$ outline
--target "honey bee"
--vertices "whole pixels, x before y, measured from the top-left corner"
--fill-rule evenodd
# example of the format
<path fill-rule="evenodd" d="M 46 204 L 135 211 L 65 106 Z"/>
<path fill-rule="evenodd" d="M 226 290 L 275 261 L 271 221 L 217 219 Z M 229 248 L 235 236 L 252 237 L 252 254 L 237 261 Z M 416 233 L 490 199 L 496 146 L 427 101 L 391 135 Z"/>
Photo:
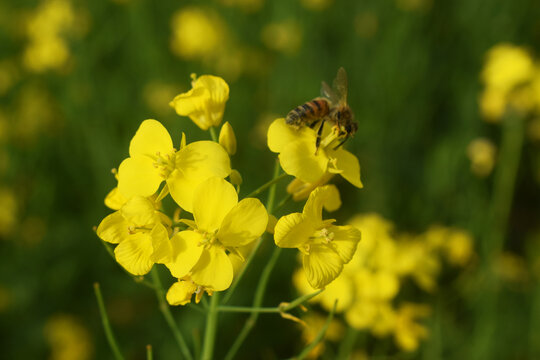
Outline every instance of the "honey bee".
<path fill-rule="evenodd" d="M 353 136 L 357 130 L 358 126 L 354 119 L 354 115 L 347 103 L 347 97 L 348 85 L 346 72 L 343 67 L 340 67 L 334 80 L 332 88 L 323 80 L 321 90 L 321 97 L 318 97 L 299 106 L 289 112 L 286 118 L 286 123 L 298 129 L 303 126 L 307 126 L 313 128 L 318 124 L 316 144 L 316 150 L 320 146 L 323 127 L 326 121 L 333 123 L 333 130 L 340 141 L 334 150 L 338 148 L 344 144 L 346 140 Z"/>

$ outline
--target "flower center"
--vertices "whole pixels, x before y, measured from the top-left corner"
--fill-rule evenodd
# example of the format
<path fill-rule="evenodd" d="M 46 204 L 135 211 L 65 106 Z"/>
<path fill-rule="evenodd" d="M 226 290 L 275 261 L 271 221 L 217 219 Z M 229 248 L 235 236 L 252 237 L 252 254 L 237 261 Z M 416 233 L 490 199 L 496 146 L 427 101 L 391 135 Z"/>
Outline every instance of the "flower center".
<path fill-rule="evenodd" d="M 153 157 L 154 161 L 153 166 L 160 170 L 160 176 L 167 179 L 171 172 L 175 169 L 176 165 L 175 159 L 176 155 L 176 150 L 173 149 L 173 151 L 167 154 L 163 155 L 159 152 L 156 152 L 155 156 Z"/>

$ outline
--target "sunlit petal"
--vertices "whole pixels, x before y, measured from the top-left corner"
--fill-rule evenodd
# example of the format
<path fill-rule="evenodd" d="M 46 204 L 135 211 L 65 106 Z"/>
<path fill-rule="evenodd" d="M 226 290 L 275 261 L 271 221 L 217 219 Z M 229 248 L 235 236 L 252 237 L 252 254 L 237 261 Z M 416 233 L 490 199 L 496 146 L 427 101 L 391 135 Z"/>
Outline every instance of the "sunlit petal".
<path fill-rule="evenodd" d="M 348 263 L 352 258 L 356 250 L 357 245 L 361 238 L 361 234 L 359 230 L 352 226 L 331 226 L 329 230 L 333 235 L 332 246 L 333 244 L 334 249 L 339 255 L 343 263 Z"/>
<path fill-rule="evenodd" d="M 227 214 L 238 202 L 238 197 L 233 185 L 222 179 L 217 177 L 213 177 L 201 183 L 195 191 L 195 195 L 193 203 L 193 215 L 199 229 L 208 232 L 213 232 L 219 228 Z"/>
<path fill-rule="evenodd" d="M 233 276 L 233 267 L 229 258 L 223 249 L 213 246 L 203 252 L 198 263 L 193 267 L 191 277 L 195 283 L 210 288 L 215 291 L 221 291 L 227 289 L 232 282 Z"/>
<path fill-rule="evenodd" d="M 273 152 L 279 153 L 289 144 L 294 141 L 303 140 L 311 141 L 315 145 L 316 137 L 316 132 L 308 127 L 303 127 L 299 129 L 295 129 L 291 126 L 286 124 L 284 118 L 280 118 L 273 121 L 268 130 L 267 137 L 269 149 Z"/>
<path fill-rule="evenodd" d="M 217 235 L 220 242 L 225 246 L 243 246 L 248 244 L 263 234 L 266 228 L 268 221 L 268 214 L 263 204 L 258 199 L 250 198 L 246 198 L 241 201 L 228 212 L 223 221 Z"/>
<path fill-rule="evenodd" d="M 173 149 L 173 145 L 172 140 L 168 132 L 161 123 L 153 119 L 149 119 L 142 122 L 135 135 L 130 142 L 129 153 L 131 157 L 140 156 L 154 156 L 158 153 L 162 155 L 169 154 Z"/>
<path fill-rule="evenodd" d="M 167 292 L 166 297 L 168 303 L 173 306 L 180 305 L 185 305 L 191 302 L 191 298 L 193 294 L 197 289 L 197 285 L 190 281 L 182 281 L 182 280 L 175 283 L 171 286 Z"/>
<path fill-rule="evenodd" d="M 340 174 L 343 177 L 349 182 L 355 186 L 359 188 L 363 187 L 360 177 L 360 165 L 357 157 L 351 153 L 341 148 L 334 152 L 333 152 L 331 156 L 337 158 L 336 165 L 337 168 L 342 171 Z"/>
<path fill-rule="evenodd" d="M 343 267 L 343 263 L 339 255 L 328 246 L 320 245 L 316 245 L 311 247 L 309 255 L 303 255 L 303 265 L 308 281 L 313 288 L 318 289 L 325 287 L 339 275 Z"/>
<path fill-rule="evenodd" d="M 121 209 L 120 212 L 125 219 L 130 222 L 138 226 L 145 226 L 143 225 L 154 223 L 156 218 L 155 213 L 154 205 L 151 201 L 144 197 L 136 196 L 127 201 Z"/>
<path fill-rule="evenodd" d="M 153 265 L 151 258 L 153 252 L 152 239 L 148 233 L 137 233 L 132 235 L 127 239 L 121 242 L 115 249 L 115 256 L 117 261 L 129 272 L 134 275 L 144 275 L 149 272 Z"/>
<path fill-rule="evenodd" d="M 182 231 L 171 238 L 172 256 L 172 262 L 166 264 L 174 277 L 180 278 L 188 274 L 193 267 L 199 260 L 203 251 L 203 246 L 200 246 L 201 241 L 203 241 L 202 235 L 193 231 Z"/>
<path fill-rule="evenodd" d="M 128 199 L 134 196 L 139 196 L 148 197 L 154 194 L 158 189 L 163 179 L 160 174 L 160 170 L 154 167 L 154 160 L 144 156 L 138 156 L 125 159 L 119 166 L 118 175 L 118 188 L 122 195 Z"/>
<path fill-rule="evenodd" d="M 101 222 L 98 227 L 96 232 L 99 237 L 103 240 L 107 242 L 115 244 L 120 242 L 126 239 L 129 235 L 129 231 L 128 229 L 130 224 L 126 221 L 119 211 L 117 211 L 105 217 Z"/>
<path fill-rule="evenodd" d="M 296 248 L 308 242 L 310 237 L 314 234 L 315 230 L 313 223 L 308 220 L 302 213 L 294 213 L 281 217 L 278 221 L 274 229 L 274 237 L 276 245 L 283 248 Z"/>
<path fill-rule="evenodd" d="M 283 147 L 282 151 L 279 156 L 280 164 L 285 172 L 298 178 L 305 182 L 312 183 L 316 182 L 326 173 L 328 162 L 328 157 L 324 154 L 324 150 L 320 148 L 316 155 L 315 141 L 301 140 L 299 141 L 295 141 Z"/>

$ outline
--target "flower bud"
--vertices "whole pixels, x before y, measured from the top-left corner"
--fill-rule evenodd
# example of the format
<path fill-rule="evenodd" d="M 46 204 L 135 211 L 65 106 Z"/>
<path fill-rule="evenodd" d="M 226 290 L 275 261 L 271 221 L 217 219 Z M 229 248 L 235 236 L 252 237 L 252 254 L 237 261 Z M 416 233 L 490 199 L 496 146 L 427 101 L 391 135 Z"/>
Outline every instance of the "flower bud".
<path fill-rule="evenodd" d="M 243 184 L 243 180 L 241 175 L 236 169 L 232 169 L 232 170 L 229 176 L 230 180 L 231 183 L 236 186 L 239 185 Z"/>
<path fill-rule="evenodd" d="M 228 154 L 232 156 L 236 153 L 237 144 L 235 135 L 232 126 L 227 122 L 225 122 L 222 127 L 219 136 L 219 143 L 224 147 Z"/>

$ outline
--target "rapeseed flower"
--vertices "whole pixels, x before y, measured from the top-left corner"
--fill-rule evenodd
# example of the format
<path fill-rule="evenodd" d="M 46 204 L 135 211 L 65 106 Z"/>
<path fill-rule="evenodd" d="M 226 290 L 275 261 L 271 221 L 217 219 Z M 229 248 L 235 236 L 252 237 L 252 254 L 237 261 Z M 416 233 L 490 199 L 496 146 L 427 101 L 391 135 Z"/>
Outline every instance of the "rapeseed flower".
<path fill-rule="evenodd" d="M 238 201 L 238 196 L 233 186 L 222 178 L 214 177 L 201 183 L 195 190 L 193 205 L 193 211 L 194 221 L 183 220 L 192 229 L 179 232 L 170 239 L 170 259 L 164 261 L 174 277 L 181 279 L 189 275 L 193 283 L 211 291 L 222 291 L 229 287 L 233 278 L 233 265 L 228 255 L 233 254 L 241 256 L 238 248 L 249 244 L 262 235 L 268 224 L 268 215 L 265 208 L 258 199 L 248 198 Z M 184 284 L 175 286 L 184 294 L 189 284 Z"/>
<path fill-rule="evenodd" d="M 351 226 L 340 226 L 332 225 L 336 220 L 322 220 L 322 209 L 327 204 L 331 206 L 337 201 L 338 195 L 333 187 L 324 186 L 312 191 L 305 205 L 302 213 L 293 213 L 280 218 L 275 227 L 274 239 L 277 246 L 285 248 L 297 248 L 302 254 L 303 265 L 309 284 L 316 289 L 323 288 L 331 282 L 341 273 L 343 266 L 351 260 L 361 236 L 360 231 Z"/>
<path fill-rule="evenodd" d="M 315 130 L 308 127 L 303 127 L 297 130 L 286 124 L 284 118 L 278 118 L 268 128 L 268 146 L 271 151 L 278 153 L 281 166 L 286 173 L 296 177 L 305 183 L 312 184 L 320 183 L 321 179 L 325 179 L 331 174 L 338 174 L 355 186 L 359 188 L 363 187 L 360 177 L 360 166 L 357 157 L 341 147 L 335 149 L 336 134 L 330 134 L 323 138 L 320 147 L 316 149 L 316 141 L 317 135 Z"/>
<path fill-rule="evenodd" d="M 156 193 L 161 183 L 165 181 L 172 197 L 179 206 L 192 213 L 193 192 L 197 185 L 209 178 L 215 176 L 223 178 L 231 173 L 229 157 L 221 145 L 211 141 L 198 141 L 187 145 L 181 144 L 180 150 L 176 151 L 173 147 L 172 139 L 166 129 L 157 120 L 145 120 L 138 129 L 130 144 L 129 152 L 130 156 L 121 163 L 118 170 L 118 188 L 121 194 L 126 198 L 137 196 L 149 197 Z"/>
<path fill-rule="evenodd" d="M 187 116 L 198 126 L 203 130 L 207 130 L 212 126 L 219 126 L 222 120 L 226 103 L 229 98 L 229 87 L 225 80 L 220 77 L 209 75 L 203 75 L 198 78 L 192 73 L 192 89 L 185 93 L 177 95 L 170 103 L 179 116 Z"/>
<path fill-rule="evenodd" d="M 155 203 L 145 197 L 135 196 L 126 202 L 121 209 L 105 217 L 97 228 L 97 235 L 103 240 L 110 243 L 118 244 L 114 251 L 116 260 L 129 272 L 135 275 L 143 275 L 149 272 L 155 262 L 156 258 L 154 254 L 154 244 L 161 244 L 169 240 L 168 228 L 171 224 L 169 218 L 162 213 L 156 210 Z"/>

